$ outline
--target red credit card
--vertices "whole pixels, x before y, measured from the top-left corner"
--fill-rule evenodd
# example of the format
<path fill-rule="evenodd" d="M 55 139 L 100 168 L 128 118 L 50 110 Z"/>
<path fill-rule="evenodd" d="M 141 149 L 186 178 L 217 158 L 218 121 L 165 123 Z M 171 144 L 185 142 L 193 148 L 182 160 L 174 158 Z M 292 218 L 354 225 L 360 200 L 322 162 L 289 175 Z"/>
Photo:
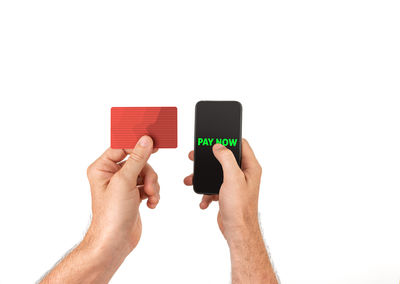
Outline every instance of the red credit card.
<path fill-rule="evenodd" d="M 130 149 L 134 148 L 138 140 L 144 135 L 152 137 L 154 144 L 154 148 L 177 148 L 177 107 L 111 107 L 111 148 L 118 149 Z"/>

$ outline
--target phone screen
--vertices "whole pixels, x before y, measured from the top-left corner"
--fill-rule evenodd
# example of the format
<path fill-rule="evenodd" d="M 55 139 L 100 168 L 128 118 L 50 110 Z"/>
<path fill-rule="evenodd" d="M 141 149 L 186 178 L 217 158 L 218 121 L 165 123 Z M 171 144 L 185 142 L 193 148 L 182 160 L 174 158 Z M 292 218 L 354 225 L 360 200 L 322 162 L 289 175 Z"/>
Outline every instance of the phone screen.
<path fill-rule="evenodd" d="M 242 107 L 240 103 L 236 101 L 201 101 L 196 104 L 195 115 L 194 167 L 193 186 L 195 192 L 201 194 L 218 194 L 221 185 L 223 181 L 223 173 L 221 165 L 215 157 L 212 151 L 212 147 L 215 143 L 219 143 L 230 149 L 233 153 L 239 166 L 241 162 L 241 138 Z"/>

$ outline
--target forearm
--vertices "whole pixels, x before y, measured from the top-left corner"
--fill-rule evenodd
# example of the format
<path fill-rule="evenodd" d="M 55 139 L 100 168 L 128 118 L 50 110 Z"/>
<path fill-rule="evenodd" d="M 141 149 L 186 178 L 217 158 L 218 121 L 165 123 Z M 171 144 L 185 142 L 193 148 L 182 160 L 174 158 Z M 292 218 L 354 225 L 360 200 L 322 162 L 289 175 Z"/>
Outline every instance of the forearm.
<path fill-rule="evenodd" d="M 267 252 L 259 226 L 258 225 L 238 233 L 236 238 L 228 243 L 230 250 L 232 270 L 232 284 L 243 283 L 253 283 L 274 284 L 278 283 Z"/>
<path fill-rule="evenodd" d="M 127 253 L 112 247 L 108 242 L 101 240 L 93 239 L 88 231 L 83 241 L 49 272 L 40 283 L 44 284 L 51 283 L 108 283 L 111 278 L 126 257 Z"/>

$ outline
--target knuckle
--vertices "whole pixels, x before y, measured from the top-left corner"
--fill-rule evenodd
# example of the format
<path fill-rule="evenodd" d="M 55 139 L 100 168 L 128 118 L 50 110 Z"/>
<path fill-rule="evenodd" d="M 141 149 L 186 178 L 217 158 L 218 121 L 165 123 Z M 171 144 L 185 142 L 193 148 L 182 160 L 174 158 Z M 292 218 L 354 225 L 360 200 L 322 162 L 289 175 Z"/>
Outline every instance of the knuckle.
<path fill-rule="evenodd" d="M 146 177 L 147 180 L 154 184 L 156 184 L 158 180 L 158 176 L 157 173 L 153 172 L 151 173 L 147 176 Z"/>
<path fill-rule="evenodd" d="M 94 166 L 92 163 L 87 169 L 87 176 L 89 179 L 93 176 L 94 170 Z"/>
<path fill-rule="evenodd" d="M 222 158 L 226 159 L 230 158 L 232 154 L 231 150 L 227 149 L 223 149 L 225 150 L 222 150 L 220 155 L 221 155 Z"/>
<path fill-rule="evenodd" d="M 262 174 L 262 170 L 263 172 L 261 165 L 258 164 L 256 168 L 256 172 L 258 176 L 261 176 Z"/>
<path fill-rule="evenodd" d="M 158 174 L 155 172 L 154 171 L 153 178 L 154 182 L 157 182 L 158 180 Z"/>
<path fill-rule="evenodd" d="M 134 151 L 130 154 L 129 159 L 134 161 L 136 162 L 140 162 L 144 160 L 145 158 L 144 154 L 136 151 Z"/>

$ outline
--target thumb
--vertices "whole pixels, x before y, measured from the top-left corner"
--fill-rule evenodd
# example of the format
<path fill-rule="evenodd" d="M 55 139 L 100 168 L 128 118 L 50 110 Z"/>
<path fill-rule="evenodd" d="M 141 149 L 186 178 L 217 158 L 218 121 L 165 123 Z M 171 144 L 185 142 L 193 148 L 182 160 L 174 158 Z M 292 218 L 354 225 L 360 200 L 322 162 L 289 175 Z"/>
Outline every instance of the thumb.
<path fill-rule="evenodd" d="M 121 173 L 128 182 L 136 185 L 138 177 L 143 168 L 146 164 L 152 152 L 153 148 L 153 142 L 150 136 L 144 136 L 140 138 L 135 147 L 130 154 L 127 160 L 124 165 L 121 169 Z"/>
<path fill-rule="evenodd" d="M 236 160 L 234 155 L 231 150 L 230 150 L 221 144 L 216 144 L 212 147 L 214 155 L 221 165 L 223 169 L 224 179 L 224 181 L 229 180 L 236 180 L 237 177 L 243 174 Z"/>

